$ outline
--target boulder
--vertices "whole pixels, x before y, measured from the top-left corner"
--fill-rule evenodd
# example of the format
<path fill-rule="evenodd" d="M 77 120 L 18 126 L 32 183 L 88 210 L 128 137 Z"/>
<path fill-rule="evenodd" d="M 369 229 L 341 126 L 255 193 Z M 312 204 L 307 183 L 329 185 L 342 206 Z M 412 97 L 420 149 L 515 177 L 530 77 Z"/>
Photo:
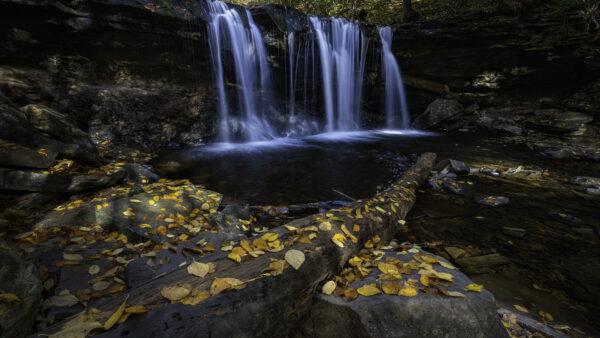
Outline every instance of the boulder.
<path fill-rule="evenodd" d="M 435 271 L 453 274 L 453 286 L 443 287 L 449 291 L 456 291 L 464 294 L 464 298 L 448 297 L 420 292 L 414 297 L 399 296 L 394 294 L 379 294 L 371 296 L 361 296 L 351 301 L 345 301 L 343 297 L 328 296 L 324 294 L 318 295 L 307 317 L 301 320 L 301 328 L 296 336 L 325 337 L 337 336 L 352 337 L 508 337 L 496 311 L 496 303 L 493 295 L 485 289 L 480 293 L 464 291 L 465 286 L 473 282 L 465 275 L 458 271 L 435 265 Z M 356 289 L 362 286 L 374 283 L 385 284 L 390 283 L 378 280 L 379 269 L 372 269 L 371 273 L 362 280 L 351 282 L 350 286 Z M 380 261 L 384 261 L 388 255 L 407 263 L 413 256 L 409 254 L 399 255 L 388 252 Z M 403 276 L 402 280 L 414 279 L 419 280 L 420 276 L 415 269 L 412 275 Z M 438 260 L 446 262 L 442 257 L 434 256 Z"/>
<path fill-rule="evenodd" d="M 67 143 L 78 144 L 82 150 L 89 152 L 95 152 L 96 150 L 88 134 L 77 127 L 74 123 L 70 122 L 66 116 L 48 107 L 40 105 L 31 104 L 21 108 L 21 110 L 25 115 L 30 123 L 37 129 L 52 136 L 52 137 Z"/>
<path fill-rule="evenodd" d="M 446 159 L 439 162 L 434 166 L 434 170 L 435 170 L 443 174 L 448 172 L 453 173 L 457 175 L 468 175 L 470 172 L 470 168 L 463 162 L 456 160 L 450 159 Z"/>
<path fill-rule="evenodd" d="M 37 172 L 18 170 L 0 170 L 0 190 L 30 191 L 39 192 L 77 192 L 86 191 L 111 186 L 116 184 L 125 178 L 125 170 L 118 170 L 109 174 L 101 175 L 78 175 L 56 174 L 48 174 Z"/>
<path fill-rule="evenodd" d="M 434 129 L 444 122 L 460 116 L 464 110 L 462 105 L 457 100 L 445 99 L 440 98 L 431 103 L 427 108 L 424 113 L 415 118 L 412 124 L 412 127 L 418 129 Z"/>
<path fill-rule="evenodd" d="M 41 297 L 42 287 L 37 266 L 33 262 L 22 250 L 7 241 L 0 239 L 0 337 L 24 337 L 32 333 L 34 320 L 41 306 Z"/>
<path fill-rule="evenodd" d="M 18 145 L 11 142 L 0 140 L 0 165 L 5 166 L 19 167 L 36 168 L 40 169 L 45 168 L 49 168 L 53 163 L 56 157 L 57 153 L 49 149 L 34 149 Z"/>

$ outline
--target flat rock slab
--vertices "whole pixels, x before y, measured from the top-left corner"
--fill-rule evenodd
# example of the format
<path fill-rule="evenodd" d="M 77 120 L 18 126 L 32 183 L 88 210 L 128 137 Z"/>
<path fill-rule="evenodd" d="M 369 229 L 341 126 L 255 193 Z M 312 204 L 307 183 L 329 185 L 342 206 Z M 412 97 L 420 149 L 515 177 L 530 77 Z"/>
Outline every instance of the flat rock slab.
<path fill-rule="evenodd" d="M 343 297 L 328 296 L 323 294 L 319 295 L 309 317 L 302 321 L 305 323 L 301 336 L 326 337 L 338 336 L 361 337 L 508 337 L 496 310 L 496 303 L 492 294 L 484 289 L 481 293 L 464 291 L 465 286 L 473 282 L 460 271 L 434 265 L 435 271 L 453 274 L 453 286 L 442 287 L 448 291 L 456 291 L 464 294 L 465 298 L 458 298 L 434 295 L 419 291 L 415 297 L 408 297 L 381 293 L 373 296 L 361 296 L 351 301 L 345 301 Z M 350 286 L 357 289 L 364 285 L 373 284 L 402 283 L 400 282 L 378 280 L 379 270 L 375 267 L 368 276 L 361 280 L 352 282 Z M 380 261 L 384 261 L 388 257 L 399 259 L 403 264 L 413 259 L 413 254 L 407 253 L 403 255 L 387 251 Z M 402 275 L 402 280 L 414 279 L 419 280 L 420 276 L 415 269 L 411 275 Z M 443 258 L 431 255 L 437 259 L 446 262 Z M 418 250 L 422 254 L 431 254 Z"/>
<path fill-rule="evenodd" d="M 19 170 L 0 170 L 0 190 L 10 190 L 40 192 L 78 192 L 96 189 L 114 185 L 125 178 L 125 170 L 123 169 L 104 175 L 76 175 L 54 174 L 47 174 L 38 172 Z"/>

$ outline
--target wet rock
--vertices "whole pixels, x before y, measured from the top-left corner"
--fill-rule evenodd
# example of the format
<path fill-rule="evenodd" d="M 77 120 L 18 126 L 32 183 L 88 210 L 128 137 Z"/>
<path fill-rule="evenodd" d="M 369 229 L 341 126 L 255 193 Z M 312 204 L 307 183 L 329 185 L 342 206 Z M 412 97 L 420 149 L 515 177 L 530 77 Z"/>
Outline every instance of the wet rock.
<path fill-rule="evenodd" d="M 465 194 L 465 191 L 461 184 L 456 181 L 456 174 L 452 173 L 448 173 L 444 174 L 437 174 L 433 176 L 429 179 L 429 183 L 431 188 L 436 191 L 440 191 L 445 190 L 452 193 L 456 194 L 461 195 Z"/>
<path fill-rule="evenodd" d="M 240 222 L 236 216 L 222 212 L 217 211 L 211 214 L 209 219 L 209 223 L 214 227 L 218 227 L 219 231 L 226 232 L 224 233 L 242 234 L 247 226 Z"/>
<path fill-rule="evenodd" d="M 153 183 L 159 180 L 159 176 L 151 171 L 149 167 L 142 164 L 134 163 L 125 165 L 126 175 L 126 180 L 132 182 L 139 184 L 144 184 Z"/>
<path fill-rule="evenodd" d="M 492 254 L 484 255 L 480 256 L 468 257 L 459 258 L 454 261 L 463 268 L 467 269 L 474 268 L 490 267 L 494 266 L 507 264 L 510 263 L 510 259 L 497 253 Z"/>
<path fill-rule="evenodd" d="M 30 334 L 32 330 L 35 317 L 41 305 L 41 296 L 42 286 L 38 276 L 39 272 L 37 268 L 28 255 L 12 244 L 4 240 L 0 239 L 0 294 L 13 294 L 19 299 L 15 301 L 0 301 L 0 334 L 4 337 L 24 337 Z"/>
<path fill-rule="evenodd" d="M 503 233 L 509 236 L 517 237 L 520 238 L 524 237 L 527 233 L 527 230 L 521 228 L 509 227 L 503 227 Z"/>
<path fill-rule="evenodd" d="M 434 129 L 442 123 L 454 118 L 458 118 L 464 109 L 458 101 L 449 99 L 437 99 L 428 106 L 424 113 L 415 118 L 412 123 L 412 127 L 418 129 Z"/>
<path fill-rule="evenodd" d="M 32 191 L 43 192 L 76 192 L 92 190 L 114 185 L 125 178 L 125 170 L 119 170 L 110 174 L 102 175 L 77 175 L 55 174 L 46 174 L 42 173 L 18 170 L 0 170 L 0 190 Z"/>
<path fill-rule="evenodd" d="M 464 292 L 464 287 L 471 282 L 467 276 L 458 271 L 435 266 L 436 271 L 451 273 L 454 277 L 453 286 L 447 287 L 448 291 L 457 291 L 465 294 L 465 298 L 442 297 L 420 292 L 415 297 L 381 294 L 367 297 L 361 296 L 352 301 L 345 301 L 342 297 L 328 296 L 321 294 L 317 297 L 309 315 L 301 323 L 301 330 L 296 336 L 329 337 L 342 333 L 343 336 L 356 337 L 430 337 L 434 336 L 447 337 L 506 337 L 507 335 L 496 312 L 496 303 L 492 294 L 484 289 L 482 293 Z M 364 279 L 350 284 L 354 288 L 373 283 L 381 283 L 377 280 L 378 272 L 373 272 Z M 392 255 L 402 261 L 408 261 L 412 255 Z M 405 277 L 418 279 L 419 276 L 416 272 L 412 275 Z M 445 259 L 436 256 L 440 261 Z"/>
<path fill-rule="evenodd" d="M 21 108 L 21 110 L 25 115 L 31 124 L 37 129 L 52 136 L 52 137 L 67 143 L 78 144 L 82 150 L 89 152 L 95 152 L 96 150 L 88 134 L 81 130 L 72 122 L 68 120 L 67 116 L 52 109 L 46 106 L 30 104 Z"/>
<path fill-rule="evenodd" d="M 443 174 L 448 172 L 453 173 L 457 175 L 468 175 L 470 172 L 470 168 L 463 162 L 456 160 L 451 159 L 447 159 L 437 163 L 433 169 Z"/>
<path fill-rule="evenodd" d="M 600 187 L 600 178 L 585 176 L 574 176 L 569 179 L 569 183 L 583 187 L 588 188 L 593 188 Z"/>
<path fill-rule="evenodd" d="M 467 253 L 466 251 L 460 248 L 456 247 L 444 247 L 445 251 L 454 259 L 457 259 L 465 256 Z"/>
<path fill-rule="evenodd" d="M 511 200 L 507 197 L 503 196 L 497 196 L 491 195 L 493 196 L 489 196 L 479 199 L 475 200 L 478 201 L 476 202 L 483 205 L 495 207 L 504 205 L 508 204 Z"/>
<path fill-rule="evenodd" d="M 15 143 L 0 140 L 0 165 L 17 167 L 38 168 L 38 169 L 50 167 L 54 161 L 57 153 L 48 149 L 34 149 L 14 144 Z"/>
<path fill-rule="evenodd" d="M 528 121 L 528 126 L 535 129 L 550 133 L 567 133 L 576 131 L 593 120 L 592 116 L 583 113 L 573 112 L 565 112 L 553 109 L 546 110 L 539 110 L 534 113 L 534 117 Z"/>

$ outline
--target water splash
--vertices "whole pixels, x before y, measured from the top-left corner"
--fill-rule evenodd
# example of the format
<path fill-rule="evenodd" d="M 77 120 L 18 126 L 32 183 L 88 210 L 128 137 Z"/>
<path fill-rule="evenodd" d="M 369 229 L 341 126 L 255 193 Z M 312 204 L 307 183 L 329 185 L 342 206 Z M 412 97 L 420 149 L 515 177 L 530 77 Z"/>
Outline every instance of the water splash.
<path fill-rule="evenodd" d="M 391 27 L 382 27 L 378 28 L 382 43 L 382 72 L 385 82 L 385 106 L 387 125 L 388 130 L 398 128 L 408 129 L 410 121 L 406 100 L 405 92 L 400 70 L 398 63 L 391 49 L 392 43 L 392 31 Z"/>
<path fill-rule="evenodd" d="M 219 134 L 221 141 L 228 142 L 239 139 L 246 141 L 256 141 L 274 138 L 275 134 L 265 115 L 265 108 L 269 102 L 269 95 L 271 91 L 270 74 L 266 51 L 260 31 L 254 22 L 248 10 L 244 9 L 239 11 L 235 8 L 231 8 L 223 2 L 207 0 L 210 18 L 208 26 L 209 36 L 209 43 L 218 95 L 219 127 Z M 239 112 L 238 116 L 231 114 L 225 84 L 226 78 L 232 77 L 235 72 L 236 97 L 238 104 Z M 234 69 L 225 69 L 223 60 L 225 52 L 230 52 L 233 60 Z M 247 26 L 243 20 L 241 14 L 246 16 Z M 232 135 L 232 130 L 239 130 L 236 135 Z"/>
<path fill-rule="evenodd" d="M 309 17 L 316 37 L 319 53 L 325 103 L 326 121 L 326 128 L 327 132 L 352 130 L 359 129 L 362 94 L 362 86 L 365 66 L 367 46 L 367 39 L 361 30 L 358 23 L 339 18 L 327 18 Z"/>

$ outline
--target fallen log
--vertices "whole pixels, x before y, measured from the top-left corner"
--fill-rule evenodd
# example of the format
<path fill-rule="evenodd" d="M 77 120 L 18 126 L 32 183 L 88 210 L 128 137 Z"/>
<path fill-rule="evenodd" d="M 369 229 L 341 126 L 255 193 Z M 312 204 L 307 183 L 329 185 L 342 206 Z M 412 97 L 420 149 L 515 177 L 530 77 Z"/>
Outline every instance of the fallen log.
<path fill-rule="evenodd" d="M 99 336 L 109 337 L 136 336 L 159 337 L 173 336 L 182 337 L 207 337 L 258 336 L 263 335 L 271 337 L 290 336 L 298 320 L 307 314 L 313 302 L 313 295 L 322 281 L 338 273 L 346 261 L 361 250 L 365 243 L 377 235 L 386 243 L 396 234 L 415 201 L 416 189 L 427 179 L 437 155 L 425 152 L 417 161 L 395 184 L 368 200 L 360 200 L 324 214 L 317 214 L 293 221 L 270 231 L 282 245 L 277 249 L 270 249 L 254 258 L 249 255 L 242 257 L 241 264 L 227 257 L 230 253 L 218 250 L 197 260 L 203 263 L 212 263 L 216 266 L 215 271 L 202 277 L 190 274 L 185 267 L 115 297 L 103 300 L 93 306 L 100 309 L 101 317 L 95 319 L 101 323 L 110 322 L 109 317 L 126 301 L 127 307 L 134 306 L 143 307 L 149 311 L 142 315 L 133 316 L 123 323 L 113 327 Z M 193 306 L 167 300 L 160 292 L 166 287 L 176 286 L 199 293 L 203 292 L 208 298 Z M 298 268 L 288 267 L 279 274 L 263 272 L 274 260 L 281 261 L 291 249 L 303 252 L 305 259 Z M 215 290 L 215 281 L 220 278 L 233 278 L 244 283 L 233 290 Z M 56 333 L 64 326 L 64 322 L 38 334 Z M 310 232 L 315 235 L 308 240 L 301 241 L 302 235 Z"/>

